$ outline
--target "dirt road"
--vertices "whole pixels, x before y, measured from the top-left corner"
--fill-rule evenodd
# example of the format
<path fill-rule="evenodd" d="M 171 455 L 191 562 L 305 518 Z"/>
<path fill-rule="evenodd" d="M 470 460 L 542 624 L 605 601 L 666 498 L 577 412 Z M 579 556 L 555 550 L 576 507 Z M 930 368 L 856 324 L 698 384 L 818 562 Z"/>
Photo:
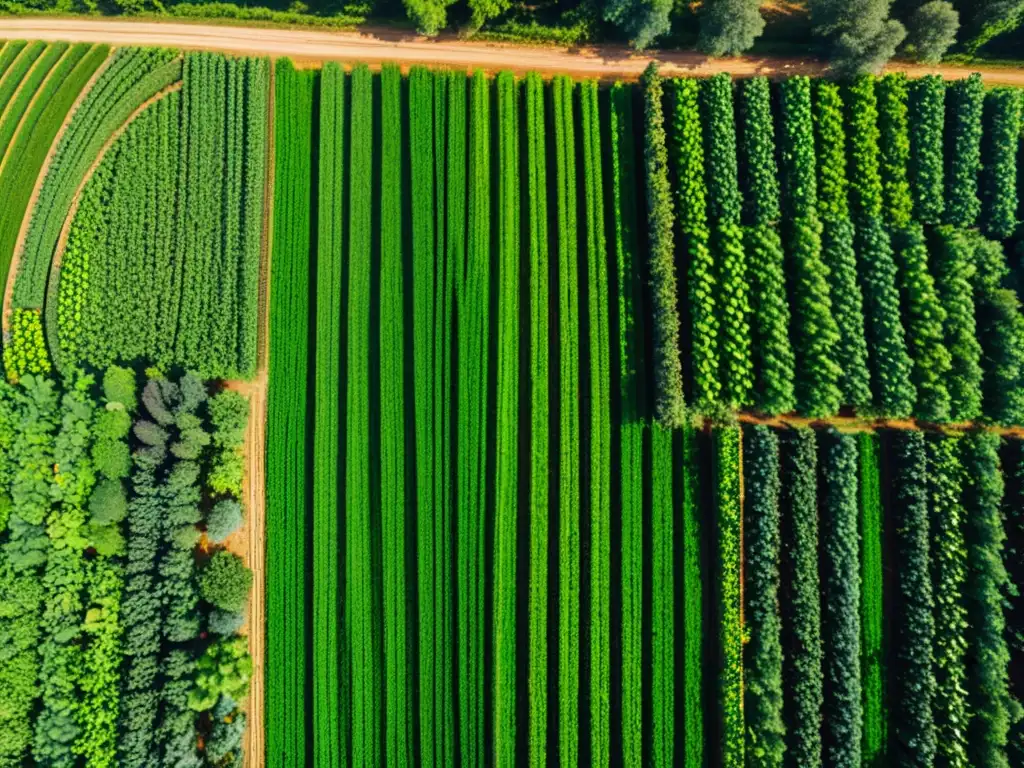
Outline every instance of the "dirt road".
<path fill-rule="evenodd" d="M 185 23 L 98 19 L 20 18 L 0 18 L 0 37 L 64 41 L 104 42 L 115 45 L 137 44 L 291 57 L 301 61 L 341 60 L 374 63 L 393 61 L 404 65 L 421 64 L 466 69 L 559 72 L 585 77 L 610 78 L 637 78 L 652 58 L 645 55 L 635 55 L 623 46 L 601 46 L 570 50 L 563 47 L 516 46 L 505 44 L 462 41 L 449 36 L 434 40 L 399 32 L 380 31 L 377 35 L 355 32 L 340 32 L 303 29 L 273 29 Z M 705 75 L 725 71 L 737 76 L 764 75 L 820 74 L 825 65 L 812 58 L 769 58 L 747 57 L 714 60 L 693 52 L 656 52 L 655 56 L 663 65 L 665 74 Z M 938 68 L 898 64 L 890 68 L 916 76 L 937 72 L 949 78 L 962 77 L 976 69 L 944 66 Z M 1024 86 L 1024 69 L 983 69 L 986 83 Z"/>

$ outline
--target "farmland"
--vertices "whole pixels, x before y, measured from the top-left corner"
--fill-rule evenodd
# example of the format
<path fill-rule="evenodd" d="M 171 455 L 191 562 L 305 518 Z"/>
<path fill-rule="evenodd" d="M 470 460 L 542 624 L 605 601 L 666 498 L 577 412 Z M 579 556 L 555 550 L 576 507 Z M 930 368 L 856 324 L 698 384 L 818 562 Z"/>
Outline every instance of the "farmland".
<path fill-rule="evenodd" d="M 619 765 L 1015 765 L 1022 753 L 1019 598 L 1024 418 L 1024 318 L 1018 292 L 1024 226 L 1018 163 L 1024 155 L 1021 92 L 898 74 L 841 81 L 664 77 L 651 67 L 637 83 L 329 63 L 318 69 L 259 58 L 157 49 L 7 43 L 0 51 L 0 178 L 17 173 L 11 218 L 0 413 L 0 636 L 0 765 Z M 239 556 L 265 526 L 265 559 Z M 266 390 L 266 415 L 238 394 Z"/>

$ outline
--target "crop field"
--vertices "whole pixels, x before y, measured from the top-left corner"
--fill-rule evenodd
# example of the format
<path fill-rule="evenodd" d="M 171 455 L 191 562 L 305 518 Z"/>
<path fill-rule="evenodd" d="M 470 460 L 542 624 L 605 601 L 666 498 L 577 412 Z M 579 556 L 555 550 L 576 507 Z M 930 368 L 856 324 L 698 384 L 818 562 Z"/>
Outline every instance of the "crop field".
<path fill-rule="evenodd" d="M 1024 531 L 1024 316 L 1019 295 L 1024 239 L 1024 95 L 1011 89 L 894 74 L 853 80 L 664 78 L 653 67 L 636 83 L 329 63 L 319 69 L 260 58 L 156 49 L 7 41 L 0 55 L 0 262 L 6 282 L 0 391 L 0 766 L 545 766 L 1014 766 L 1024 764 L 1024 644 L 1020 614 Z"/>

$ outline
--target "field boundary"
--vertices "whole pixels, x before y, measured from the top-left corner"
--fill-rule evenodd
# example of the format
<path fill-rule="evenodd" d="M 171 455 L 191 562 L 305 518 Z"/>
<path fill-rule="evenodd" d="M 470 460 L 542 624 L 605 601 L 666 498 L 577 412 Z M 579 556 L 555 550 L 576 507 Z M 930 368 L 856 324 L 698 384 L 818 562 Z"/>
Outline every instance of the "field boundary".
<path fill-rule="evenodd" d="M 836 416 L 828 418 L 813 418 L 794 415 L 768 416 L 742 412 L 734 414 L 735 420 L 742 425 L 766 425 L 782 429 L 811 427 L 816 429 L 833 427 L 840 431 L 849 433 L 874 432 L 885 430 L 911 431 L 958 432 L 983 431 L 1014 439 L 1024 439 L 1024 426 L 1014 426 L 1010 427 L 974 422 L 964 422 L 937 424 L 928 423 L 910 419 L 889 419 L 864 416 Z M 706 424 L 713 426 L 720 426 L 729 423 L 725 420 L 707 419 Z"/>
<path fill-rule="evenodd" d="M 766 76 L 821 75 L 829 69 L 827 63 L 812 57 L 747 56 L 713 59 L 694 51 L 656 51 L 644 56 L 623 45 L 544 46 L 461 40 L 448 36 L 435 41 L 412 33 L 390 33 L 379 29 L 380 36 L 364 33 L 307 29 L 281 29 L 172 22 L 23 17 L 0 19 L 0 35 L 51 41 L 93 41 L 120 45 L 137 44 L 175 47 L 184 50 L 215 50 L 233 54 L 287 56 L 300 61 L 318 62 L 330 60 L 375 64 L 391 61 L 407 66 L 417 64 L 466 70 L 560 73 L 583 78 L 636 80 L 651 61 L 659 62 L 665 75 L 706 76 L 722 72 L 730 73 L 735 77 Z M 885 71 L 902 71 L 914 78 L 933 73 L 955 80 L 980 71 L 986 83 L 1024 86 L 1024 70 L 953 64 L 930 66 L 895 61 Z"/>
<path fill-rule="evenodd" d="M 33 214 L 36 207 L 43 183 L 49 171 L 54 155 L 82 101 L 92 89 L 98 79 L 111 64 L 115 50 L 112 46 L 107 57 L 94 73 L 74 102 L 53 140 L 38 174 L 21 223 L 9 266 L 4 290 L 0 327 L 5 338 L 9 331 L 9 321 L 13 289 L 24 248 L 24 243 Z"/>

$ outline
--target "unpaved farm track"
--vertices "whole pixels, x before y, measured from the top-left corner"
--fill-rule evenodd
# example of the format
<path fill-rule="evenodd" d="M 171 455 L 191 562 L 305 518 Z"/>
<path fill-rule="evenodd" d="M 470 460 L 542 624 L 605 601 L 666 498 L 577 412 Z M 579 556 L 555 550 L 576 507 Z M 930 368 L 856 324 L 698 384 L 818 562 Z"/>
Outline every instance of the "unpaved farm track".
<path fill-rule="evenodd" d="M 393 61 L 406 66 L 416 64 L 443 66 L 459 69 L 508 70 L 517 72 L 564 73 L 582 77 L 633 79 L 640 75 L 653 56 L 634 54 L 624 46 L 598 46 L 575 49 L 463 41 L 448 35 L 432 40 L 420 36 L 381 30 L 379 37 L 372 34 L 301 29 L 254 28 L 186 23 L 74 18 L 0 18 L 0 37 L 63 41 L 103 42 L 115 45 L 150 45 L 296 58 L 301 61 L 341 60 L 374 63 Z M 776 77 L 797 74 L 821 74 L 827 67 L 816 58 L 748 57 L 712 59 L 694 52 L 662 51 L 653 54 L 668 75 L 708 75 L 724 71 L 740 77 L 762 74 Z M 933 67 L 896 63 L 888 68 L 915 76 L 936 73 L 948 78 L 962 78 L 973 71 L 981 71 L 987 84 L 1024 86 L 1024 69 L 940 66 Z"/>

